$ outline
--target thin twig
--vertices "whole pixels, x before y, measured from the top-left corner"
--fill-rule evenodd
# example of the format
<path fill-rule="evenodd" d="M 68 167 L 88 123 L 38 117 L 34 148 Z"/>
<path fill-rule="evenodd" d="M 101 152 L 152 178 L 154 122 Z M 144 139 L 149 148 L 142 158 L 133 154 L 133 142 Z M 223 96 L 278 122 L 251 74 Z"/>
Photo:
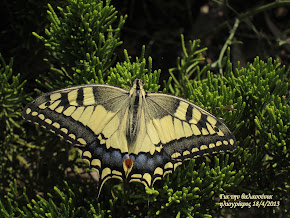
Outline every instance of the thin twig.
<path fill-rule="evenodd" d="M 288 6 L 290 5 L 290 1 L 277 1 L 264 5 L 258 7 L 248 11 L 244 13 L 242 13 L 237 17 L 240 21 L 244 21 L 246 19 L 251 16 L 253 16 L 259 13 L 270 10 L 271 9 L 283 6 Z M 212 34 L 229 25 L 231 20 L 228 20 L 222 23 L 213 30 L 210 34 Z"/>
<path fill-rule="evenodd" d="M 221 76 L 223 76 L 222 64 L 222 60 L 226 51 L 227 48 L 229 44 L 231 44 L 233 38 L 239 25 L 239 21 L 240 22 L 238 18 L 237 19 L 236 17 L 235 22 L 228 38 L 224 44 L 222 50 L 221 48 L 221 52 L 220 52 L 218 60 L 211 65 L 212 67 L 216 67 L 214 66 L 218 65 L 219 71 Z"/>

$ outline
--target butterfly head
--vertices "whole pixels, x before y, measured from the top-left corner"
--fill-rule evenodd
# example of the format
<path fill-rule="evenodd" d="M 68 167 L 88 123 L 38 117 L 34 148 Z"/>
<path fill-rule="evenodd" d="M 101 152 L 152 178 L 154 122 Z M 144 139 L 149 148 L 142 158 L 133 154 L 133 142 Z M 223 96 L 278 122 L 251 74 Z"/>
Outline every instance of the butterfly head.
<path fill-rule="evenodd" d="M 140 79 L 135 79 L 132 87 L 130 90 L 130 93 L 131 99 L 135 99 L 136 97 L 139 98 L 140 96 L 140 95 L 142 96 L 140 97 L 145 96 L 146 93 L 144 89 L 144 84 L 142 80 Z"/>
<path fill-rule="evenodd" d="M 133 88 L 134 88 L 135 86 L 136 90 L 140 90 L 143 89 L 144 85 L 143 81 L 140 79 L 135 79 L 133 85 L 132 89 Z"/>

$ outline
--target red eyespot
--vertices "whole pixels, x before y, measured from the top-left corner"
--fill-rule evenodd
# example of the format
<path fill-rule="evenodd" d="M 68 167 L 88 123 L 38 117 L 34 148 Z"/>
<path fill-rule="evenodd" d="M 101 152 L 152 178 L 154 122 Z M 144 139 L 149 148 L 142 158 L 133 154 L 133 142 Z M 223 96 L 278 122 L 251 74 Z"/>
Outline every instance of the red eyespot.
<path fill-rule="evenodd" d="M 129 169 L 132 168 L 133 164 L 133 160 L 130 158 L 128 158 L 124 160 L 124 162 L 125 166 Z"/>

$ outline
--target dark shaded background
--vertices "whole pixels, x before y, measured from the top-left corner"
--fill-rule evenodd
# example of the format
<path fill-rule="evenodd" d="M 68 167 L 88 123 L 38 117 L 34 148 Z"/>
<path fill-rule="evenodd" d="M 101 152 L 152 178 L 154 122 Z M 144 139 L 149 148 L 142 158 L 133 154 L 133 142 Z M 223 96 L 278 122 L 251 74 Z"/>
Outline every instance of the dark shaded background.
<path fill-rule="evenodd" d="M 290 44 L 289 36 L 290 28 L 289 3 L 285 2 L 265 1 L 228 1 L 220 1 L 220 5 L 217 1 L 163 0 L 156 1 L 148 0 L 130 0 L 120 1 L 114 0 L 110 3 L 119 11 L 119 15 L 128 15 L 125 25 L 121 33 L 121 38 L 123 45 L 118 48 L 117 53 L 118 57 L 117 61 L 123 61 L 123 49 L 127 49 L 130 56 L 134 57 L 140 55 L 142 45 L 146 45 L 146 56 L 153 57 L 153 69 L 162 69 L 162 78 L 168 78 L 168 68 L 176 66 L 176 58 L 182 54 L 181 49 L 180 34 L 184 34 L 186 40 L 201 39 L 202 46 L 209 48 L 204 54 L 206 60 L 205 64 L 215 62 L 218 58 L 221 50 L 229 35 L 236 17 L 247 15 L 241 21 L 233 40 L 240 41 L 231 45 L 231 58 L 234 65 L 238 60 L 243 67 L 248 61 L 252 61 L 254 57 L 258 56 L 265 61 L 268 57 L 279 58 L 282 64 L 289 66 L 289 58 Z M 30 74 L 41 74 L 50 68 L 41 60 L 46 56 L 43 44 L 30 33 L 34 32 L 44 36 L 44 29 L 48 28 L 47 7 L 48 2 L 55 8 L 61 5 L 65 5 L 65 1 L 46 0 L 41 2 L 34 0 L 27 1 L 15 0 L 4 0 L 1 5 L 0 12 L 0 51 L 7 62 L 10 57 L 14 57 L 14 71 L 21 73 L 24 79 L 35 78 Z M 258 11 L 263 6 L 268 6 L 272 6 Z"/>

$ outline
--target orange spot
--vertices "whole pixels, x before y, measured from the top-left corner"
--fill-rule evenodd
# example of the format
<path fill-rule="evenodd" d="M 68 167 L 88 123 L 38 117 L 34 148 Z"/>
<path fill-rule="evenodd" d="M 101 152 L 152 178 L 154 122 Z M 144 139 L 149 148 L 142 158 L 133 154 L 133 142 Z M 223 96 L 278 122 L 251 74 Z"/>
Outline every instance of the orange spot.
<path fill-rule="evenodd" d="M 124 164 L 128 169 L 132 168 L 133 164 L 133 160 L 130 158 L 128 158 L 124 160 Z"/>

